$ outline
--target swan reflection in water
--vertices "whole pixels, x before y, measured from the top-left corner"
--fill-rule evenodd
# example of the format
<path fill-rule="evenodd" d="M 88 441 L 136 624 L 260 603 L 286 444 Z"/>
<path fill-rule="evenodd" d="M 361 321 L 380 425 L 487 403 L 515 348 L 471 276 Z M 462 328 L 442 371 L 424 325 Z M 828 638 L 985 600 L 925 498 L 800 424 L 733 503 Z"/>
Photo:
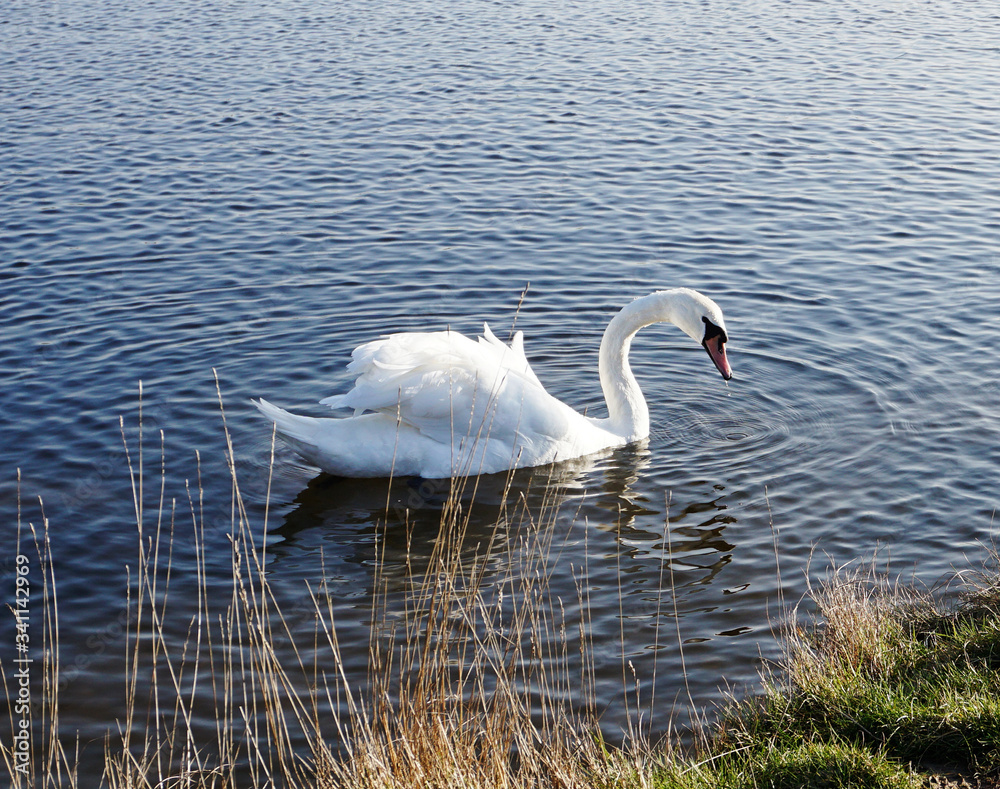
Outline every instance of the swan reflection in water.
<path fill-rule="evenodd" d="M 299 565 L 320 548 L 325 566 L 335 574 L 345 574 L 358 583 L 356 568 L 366 568 L 364 588 L 371 590 L 376 568 L 383 581 L 392 583 L 427 571 L 447 506 L 459 507 L 464 555 L 502 563 L 526 524 L 540 531 L 556 530 L 547 536 L 553 548 L 577 568 L 589 562 L 589 574 L 603 574 L 602 565 L 620 565 L 620 571 L 656 571 L 666 561 L 672 562 L 682 584 L 708 584 L 729 561 L 733 546 L 723 538 L 726 526 L 735 521 L 723 501 L 723 492 L 713 489 L 713 498 L 705 500 L 701 482 L 697 499 L 671 507 L 669 538 L 666 534 L 666 502 L 662 491 L 645 491 L 637 486 L 650 462 L 646 441 L 551 465 L 454 480 L 412 477 L 392 479 L 349 479 L 319 473 L 295 497 L 280 526 L 269 534 L 267 552 L 274 572 L 289 560 Z"/>

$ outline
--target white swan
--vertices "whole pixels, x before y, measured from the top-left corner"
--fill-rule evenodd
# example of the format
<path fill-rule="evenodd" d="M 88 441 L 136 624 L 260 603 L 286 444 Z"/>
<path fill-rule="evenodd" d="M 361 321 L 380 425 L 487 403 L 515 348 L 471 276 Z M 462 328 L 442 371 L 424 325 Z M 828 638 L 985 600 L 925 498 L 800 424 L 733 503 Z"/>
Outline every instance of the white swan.
<path fill-rule="evenodd" d="M 319 401 L 328 406 L 354 409 L 354 415 L 340 418 L 316 418 L 292 414 L 261 399 L 254 405 L 275 424 L 278 435 L 307 460 L 331 474 L 350 477 L 379 477 L 398 475 L 444 478 L 535 466 L 579 457 L 647 438 L 649 431 L 649 411 L 627 359 L 632 338 L 642 328 L 656 322 L 672 322 L 705 348 L 724 379 L 733 377 L 724 347 L 728 339 L 721 309 L 710 299 L 694 290 L 682 288 L 655 292 L 630 303 L 609 323 L 600 345 L 599 373 L 610 416 L 599 419 L 582 415 L 546 392 L 524 356 L 522 332 L 517 332 L 508 347 L 484 325 L 484 336 L 476 341 L 452 331 L 394 334 L 359 346 L 347 368 L 358 376 L 351 391 Z"/>

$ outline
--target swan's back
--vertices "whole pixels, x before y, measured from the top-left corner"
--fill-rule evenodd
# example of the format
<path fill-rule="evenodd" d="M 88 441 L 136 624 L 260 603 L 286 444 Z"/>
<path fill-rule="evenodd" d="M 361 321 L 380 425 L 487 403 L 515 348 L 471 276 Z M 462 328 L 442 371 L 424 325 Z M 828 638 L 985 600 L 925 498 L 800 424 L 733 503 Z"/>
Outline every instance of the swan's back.
<path fill-rule="evenodd" d="M 331 407 L 353 409 L 356 416 L 366 412 L 384 413 L 436 440 L 451 443 L 454 435 L 497 435 L 512 436 L 522 428 L 546 429 L 536 418 L 540 409 L 551 409 L 551 398 L 532 371 L 523 351 L 523 340 L 519 331 L 510 347 L 498 340 L 486 325 L 485 336 L 476 341 L 452 331 L 395 334 L 364 344 L 355 350 L 347 369 L 357 376 L 354 386 L 349 392 L 324 399 L 320 402 Z M 558 433 L 566 429 L 556 420 L 547 429 Z"/>

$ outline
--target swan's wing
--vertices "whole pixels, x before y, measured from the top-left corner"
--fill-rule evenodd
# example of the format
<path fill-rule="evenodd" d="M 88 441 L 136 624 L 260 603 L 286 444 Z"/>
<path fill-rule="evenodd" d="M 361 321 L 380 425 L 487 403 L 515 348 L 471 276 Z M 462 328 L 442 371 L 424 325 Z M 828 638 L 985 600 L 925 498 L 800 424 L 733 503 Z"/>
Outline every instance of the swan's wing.
<path fill-rule="evenodd" d="M 346 394 L 326 398 L 320 403 L 334 407 L 353 408 L 357 414 L 369 411 L 386 413 L 442 442 L 469 435 L 502 437 L 509 441 L 526 430 L 562 433 L 567 429 L 565 412 L 568 408 L 545 392 L 524 355 L 522 334 L 518 332 L 510 347 L 502 343 L 487 327 L 478 342 L 452 331 L 396 334 L 362 345 L 354 351 L 348 370 L 357 375 L 354 388 Z"/>
<path fill-rule="evenodd" d="M 523 331 L 517 331 L 513 336 L 512 341 L 509 347 L 496 337 L 487 324 L 484 322 L 484 336 L 479 339 L 479 343 L 493 348 L 499 355 L 498 363 L 509 369 L 514 371 L 523 376 L 541 388 L 542 384 L 534 373 L 524 353 L 523 340 Z"/>

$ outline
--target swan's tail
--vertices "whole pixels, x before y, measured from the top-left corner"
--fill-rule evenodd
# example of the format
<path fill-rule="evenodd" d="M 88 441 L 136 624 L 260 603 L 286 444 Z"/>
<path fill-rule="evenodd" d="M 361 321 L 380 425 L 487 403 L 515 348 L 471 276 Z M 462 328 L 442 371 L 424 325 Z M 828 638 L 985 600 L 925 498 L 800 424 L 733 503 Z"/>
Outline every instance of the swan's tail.
<path fill-rule="evenodd" d="M 274 423 L 277 433 L 281 438 L 306 459 L 316 462 L 319 454 L 319 449 L 316 442 L 317 422 L 316 418 L 293 414 L 262 399 L 251 401 L 260 412 Z"/>

